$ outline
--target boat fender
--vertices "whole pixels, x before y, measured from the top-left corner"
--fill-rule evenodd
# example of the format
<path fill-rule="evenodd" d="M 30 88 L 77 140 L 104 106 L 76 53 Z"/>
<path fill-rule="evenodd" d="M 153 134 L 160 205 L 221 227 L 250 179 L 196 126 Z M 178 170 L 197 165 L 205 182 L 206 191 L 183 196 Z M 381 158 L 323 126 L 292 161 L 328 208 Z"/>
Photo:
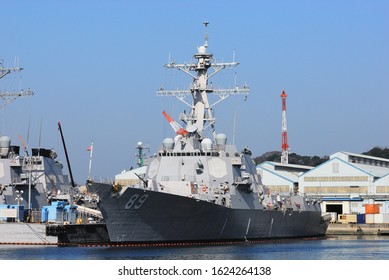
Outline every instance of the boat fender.
<path fill-rule="evenodd" d="M 202 191 L 205 192 L 207 191 L 207 189 L 206 185 L 203 185 L 202 187 Z"/>

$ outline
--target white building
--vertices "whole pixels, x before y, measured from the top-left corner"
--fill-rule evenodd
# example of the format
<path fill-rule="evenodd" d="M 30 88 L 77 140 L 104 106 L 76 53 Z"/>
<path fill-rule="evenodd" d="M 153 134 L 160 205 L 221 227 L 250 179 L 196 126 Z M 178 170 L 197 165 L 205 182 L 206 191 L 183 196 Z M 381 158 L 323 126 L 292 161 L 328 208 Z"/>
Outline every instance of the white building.
<path fill-rule="evenodd" d="M 266 161 L 257 165 L 257 173 L 261 176 L 262 184 L 269 188 L 270 192 L 285 193 L 293 193 L 293 188 L 295 183 L 298 183 L 299 177 L 302 173 L 307 172 L 314 167 L 309 166 L 305 166 L 292 164 L 282 164 L 284 163 Z"/>
<path fill-rule="evenodd" d="M 380 213 L 385 213 L 386 201 L 389 201 L 389 160 L 387 159 L 345 152 L 339 152 L 330 156 L 329 160 L 303 174 L 299 178 L 299 182 L 300 190 L 310 196 L 321 196 L 323 201 L 322 206 L 322 212 L 336 212 L 339 214 L 352 214 L 365 213 L 365 204 L 380 204 Z"/>
<path fill-rule="evenodd" d="M 137 185 L 141 183 L 141 181 L 137 175 L 141 177 L 143 177 L 146 172 L 147 166 L 144 166 L 137 168 L 126 171 L 124 171 L 121 173 L 115 176 L 115 184 L 117 184 L 125 186 L 130 186 Z"/>
<path fill-rule="evenodd" d="M 384 194 L 386 194 L 389 193 L 389 174 L 386 175 L 375 181 L 375 187 L 377 194 L 378 195 L 382 195 L 385 202 L 381 204 L 383 204 L 383 206 L 381 208 L 382 212 L 386 214 L 389 214 L 389 198 L 385 198 L 388 196 Z"/>

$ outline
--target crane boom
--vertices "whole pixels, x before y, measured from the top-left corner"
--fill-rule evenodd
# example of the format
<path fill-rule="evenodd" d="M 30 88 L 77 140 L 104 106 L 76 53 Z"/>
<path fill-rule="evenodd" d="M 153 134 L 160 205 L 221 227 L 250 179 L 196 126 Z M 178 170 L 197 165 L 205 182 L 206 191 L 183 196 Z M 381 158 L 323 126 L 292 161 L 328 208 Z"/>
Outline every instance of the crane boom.
<path fill-rule="evenodd" d="M 176 133 L 176 134 L 186 136 L 188 133 L 188 131 L 183 128 L 175 121 L 164 111 L 162 113 L 165 117 Z"/>

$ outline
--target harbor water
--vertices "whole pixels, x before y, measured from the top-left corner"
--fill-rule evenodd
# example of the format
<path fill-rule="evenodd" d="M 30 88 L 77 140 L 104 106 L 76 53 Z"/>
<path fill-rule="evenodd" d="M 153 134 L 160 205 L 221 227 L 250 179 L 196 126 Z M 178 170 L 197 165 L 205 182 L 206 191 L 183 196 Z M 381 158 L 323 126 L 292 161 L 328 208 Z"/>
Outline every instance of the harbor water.
<path fill-rule="evenodd" d="M 112 246 L 66 247 L 31 245 L 0 245 L 0 260 L 7 260 L 389 260 L 389 236 L 366 235 L 362 236 L 352 235 L 334 235 L 316 239 L 305 239 L 283 240 L 252 243 L 243 243 L 227 245 L 170 246 L 146 247 L 120 247 Z"/>

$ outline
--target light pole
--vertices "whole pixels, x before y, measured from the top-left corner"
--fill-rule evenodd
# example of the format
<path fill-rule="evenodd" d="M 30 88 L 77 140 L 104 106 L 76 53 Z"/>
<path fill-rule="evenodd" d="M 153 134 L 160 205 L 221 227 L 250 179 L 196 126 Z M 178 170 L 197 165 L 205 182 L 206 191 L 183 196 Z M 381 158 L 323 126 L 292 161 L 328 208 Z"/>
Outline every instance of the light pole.
<path fill-rule="evenodd" d="M 16 195 L 15 201 L 17 201 L 18 208 L 17 211 L 17 222 L 20 222 L 19 211 L 20 213 L 20 201 L 23 201 L 23 196 L 22 198 L 23 190 L 17 190 L 15 191 Z"/>

